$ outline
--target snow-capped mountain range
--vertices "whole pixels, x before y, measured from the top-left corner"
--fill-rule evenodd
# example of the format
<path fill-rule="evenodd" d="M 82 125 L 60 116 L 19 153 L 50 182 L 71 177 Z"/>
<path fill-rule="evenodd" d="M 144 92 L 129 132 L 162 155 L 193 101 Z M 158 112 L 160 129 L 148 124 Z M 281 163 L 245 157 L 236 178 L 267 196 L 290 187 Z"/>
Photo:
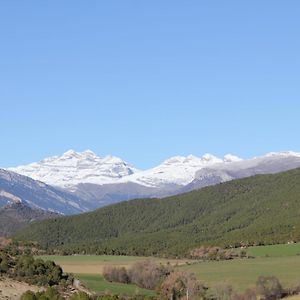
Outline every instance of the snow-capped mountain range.
<path fill-rule="evenodd" d="M 116 202 L 137 198 L 150 197 L 161 197 L 176 194 L 235 179 L 261 174 L 276 173 L 300 167 L 300 153 L 294 152 L 273 152 L 260 157 L 245 160 L 233 155 L 227 154 L 222 159 L 208 153 L 200 157 L 191 155 L 171 157 L 156 167 L 146 170 L 141 170 L 117 157 L 111 156 L 100 157 L 90 150 L 79 152 L 70 149 L 61 156 L 55 156 L 43 159 L 42 161 L 14 168 L 9 168 L 7 172 L 14 172 L 35 179 L 40 187 L 43 182 L 47 184 L 47 189 L 52 186 L 57 191 L 65 192 L 68 198 L 66 208 L 57 209 L 56 203 L 47 202 L 47 209 L 69 214 L 75 212 L 74 207 L 78 211 L 86 211 Z M 7 190 L 3 189 L 2 193 L 8 192 L 19 197 L 19 194 L 13 194 L 13 189 Z M 33 205 L 43 208 L 37 199 Z"/>
<path fill-rule="evenodd" d="M 139 171 L 132 166 L 119 158 L 113 156 L 99 157 L 93 152 L 89 150 L 82 152 L 76 152 L 73 150 L 69 150 L 61 156 L 55 156 L 46 158 L 39 162 L 35 162 L 28 165 L 8 169 L 20 174 L 46 183 L 52 185 L 67 188 L 82 183 L 105 184 L 112 183 L 125 176 L 138 172 Z"/>
<path fill-rule="evenodd" d="M 210 154 L 206 154 L 201 157 L 190 155 L 186 157 L 182 156 L 171 157 L 158 166 L 147 170 L 142 171 L 136 168 L 132 165 L 115 156 L 106 156 L 102 158 L 89 150 L 82 152 L 77 152 L 73 150 L 69 150 L 61 156 L 55 156 L 46 158 L 39 162 L 35 162 L 28 165 L 21 166 L 14 168 L 9 168 L 9 170 L 32 178 L 54 186 L 70 189 L 74 186 L 87 183 L 100 185 L 132 182 L 151 187 L 161 187 L 167 184 L 186 185 L 195 179 L 196 172 L 203 168 L 217 164 L 227 164 L 232 162 L 241 161 L 241 159 L 232 155 L 226 155 L 221 159 Z"/>

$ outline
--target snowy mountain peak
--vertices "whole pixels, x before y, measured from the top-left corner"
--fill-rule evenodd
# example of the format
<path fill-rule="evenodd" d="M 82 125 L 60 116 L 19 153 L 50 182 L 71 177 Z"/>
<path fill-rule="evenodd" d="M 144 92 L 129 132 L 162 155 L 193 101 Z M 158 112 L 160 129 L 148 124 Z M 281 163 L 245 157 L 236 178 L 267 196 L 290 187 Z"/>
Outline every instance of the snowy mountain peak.
<path fill-rule="evenodd" d="M 77 152 L 73 150 L 69 150 L 60 156 L 52 156 L 41 161 L 24 166 L 20 166 L 15 168 L 10 168 L 10 170 L 15 172 L 55 186 L 67 187 L 82 183 L 92 183 L 97 184 L 112 183 L 124 176 L 127 176 L 133 174 L 138 171 L 136 168 L 119 158 L 112 156 L 107 156 L 102 158 L 90 150 L 88 150 L 81 152 Z"/>
<path fill-rule="evenodd" d="M 254 164 L 263 162 L 266 160 L 275 160 L 300 158 L 300 153 L 290 151 L 282 152 L 272 152 L 252 160 L 244 160 L 234 155 L 230 154 L 225 155 L 223 159 L 208 153 L 201 156 L 190 155 L 186 156 L 175 156 L 167 159 L 159 165 L 148 170 L 140 171 L 128 163 L 117 157 L 109 155 L 104 157 L 99 156 L 89 149 L 82 152 L 77 152 L 73 150 L 69 150 L 60 156 L 52 156 L 41 161 L 24 166 L 9 169 L 15 172 L 52 185 L 73 189 L 74 186 L 83 183 L 91 183 L 99 185 L 125 183 L 136 183 L 148 187 L 152 187 L 161 189 L 171 186 L 183 186 L 189 184 L 196 178 L 196 174 L 202 169 L 204 173 L 207 169 L 235 168 L 239 165 L 246 167 L 254 161 Z"/>
<path fill-rule="evenodd" d="M 299 152 L 289 151 L 282 151 L 280 152 L 271 152 L 266 154 L 265 157 L 272 157 L 283 156 L 287 157 L 291 156 L 296 157 L 300 157 L 300 153 Z"/>
<path fill-rule="evenodd" d="M 211 154 L 207 153 L 203 155 L 201 159 L 203 161 L 209 163 L 217 163 L 222 162 L 222 159 L 219 158 Z"/>
<path fill-rule="evenodd" d="M 230 154 L 228 154 L 224 156 L 224 160 L 222 161 L 230 163 L 228 162 L 235 162 L 244 160 L 242 159 L 237 156 Z"/>
<path fill-rule="evenodd" d="M 73 156 L 77 155 L 77 152 L 71 149 L 69 150 L 62 154 L 64 155 L 61 156 Z"/>

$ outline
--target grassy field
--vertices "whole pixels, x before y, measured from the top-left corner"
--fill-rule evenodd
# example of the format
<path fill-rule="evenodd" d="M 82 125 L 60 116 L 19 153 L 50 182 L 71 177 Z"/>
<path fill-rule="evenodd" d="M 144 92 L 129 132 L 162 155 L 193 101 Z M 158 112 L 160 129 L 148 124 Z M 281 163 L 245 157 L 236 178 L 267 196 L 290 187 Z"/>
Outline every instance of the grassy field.
<path fill-rule="evenodd" d="M 281 245 L 252 247 L 248 249 L 248 253 L 257 258 L 253 259 L 248 259 L 225 261 L 218 261 L 197 262 L 189 260 L 169 260 L 165 259 L 151 258 L 157 262 L 166 264 L 168 262 L 180 269 L 195 273 L 198 278 L 209 286 L 225 281 L 231 284 L 240 290 L 255 286 L 256 279 L 261 275 L 273 275 L 279 278 L 283 285 L 287 286 L 300 281 L 300 257 L 298 254 L 300 251 L 300 244 L 293 244 L 291 245 Z M 64 271 L 74 273 L 87 287 L 96 292 L 103 291 L 109 291 L 113 293 L 120 293 L 129 295 L 133 295 L 137 293 L 144 294 L 152 293 L 151 291 L 140 289 L 134 285 L 126 285 L 106 282 L 101 275 L 105 266 L 122 266 L 127 268 L 138 261 L 143 261 L 150 258 L 145 257 L 123 256 L 110 256 L 78 255 L 76 256 L 42 256 L 43 259 L 50 259 L 61 265 Z"/>
<path fill-rule="evenodd" d="M 254 259 L 235 260 L 215 262 L 215 261 L 199 263 L 187 266 L 182 266 L 181 269 L 195 273 L 198 279 L 204 282 L 210 286 L 220 282 L 226 282 L 231 284 L 238 289 L 243 290 L 254 285 L 257 279 L 261 275 L 275 275 L 285 287 L 300 280 L 300 256 L 288 256 L 286 257 L 262 257 Z"/>
<path fill-rule="evenodd" d="M 125 256 L 97 255 L 85 255 L 63 256 L 52 255 L 48 256 L 39 256 L 45 260 L 53 260 L 62 267 L 65 272 L 80 274 L 82 273 L 87 274 L 102 274 L 103 268 L 106 266 L 113 266 L 129 268 L 133 264 L 139 261 L 144 261 L 148 259 L 154 260 L 159 263 L 165 264 L 169 263 L 173 265 L 182 265 L 187 263 L 185 262 L 193 262 L 193 260 L 188 260 L 180 259 L 182 260 L 171 259 L 151 258 L 147 257 Z"/>
<path fill-rule="evenodd" d="M 51 255 L 49 256 L 41 256 L 39 257 L 45 260 L 53 260 L 63 268 L 64 272 L 72 273 L 75 274 L 78 279 L 82 281 L 87 288 L 95 292 L 109 292 L 113 294 L 134 295 L 138 294 L 145 295 L 154 295 L 155 291 L 140 288 L 132 284 L 126 284 L 112 283 L 105 280 L 101 275 L 104 267 L 107 266 L 123 267 L 127 268 L 139 261 L 144 261 L 148 259 L 154 260 L 158 263 L 166 264 L 169 263 L 175 266 L 183 265 L 187 262 L 194 262 L 191 260 L 186 260 L 166 259 L 130 256 L 116 256 L 102 255 L 98 256 L 94 255 L 85 255 L 63 256 Z"/>
<path fill-rule="evenodd" d="M 107 282 L 101 275 L 95 274 L 75 274 L 76 278 L 77 278 L 89 289 L 95 292 L 106 292 L 114 294 L 123 295 L 147 295 L 151 296 L 155 295 L 155 291 L 140 288 L 135 285 L 131 284 L 124 284 Z"/>
<path fill-rule="evenodd" d="M 268 257 L 266 256 L 273 257 L 280 257 L 293 256 L 300 255 L 300 243 L 296 243 L 298 244 L 285 244 L 277 245 L 263 246 L 251 247 L 246 251 L 251 255 L 257 257 Z"/>

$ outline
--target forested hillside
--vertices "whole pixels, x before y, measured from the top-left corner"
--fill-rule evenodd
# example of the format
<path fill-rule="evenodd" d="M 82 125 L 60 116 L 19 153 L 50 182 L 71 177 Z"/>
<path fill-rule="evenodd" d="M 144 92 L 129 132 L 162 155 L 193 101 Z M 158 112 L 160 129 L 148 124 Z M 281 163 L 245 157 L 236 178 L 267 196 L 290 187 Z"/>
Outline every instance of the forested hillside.
<path fill-rule="evenodd" d="M 261 175 L 233 181 L 206 188 L 188 193 L 162 199 L 150 199 L 134 200 L 113 205 L 99 209 L 93 212 L 74 216 L 52 219 L 33 224 L 26 230 L 18 234 L 17 238 L 37 241 L 44 247 L 50 249 L 59 248 L 69 253 L 83 251 L 87 252 L 142 255 L 184 255 L 191 249 L 201 245 L 236 246 L 241 244 L 282 243 L 292 240 L 300 240 L 300 168 L 275 175 Z"/>
<path fill-rule="evenodd" d="M 13 203 L 0 208 L 0 235 L 5 237 L 10 236 L 17 231 L 26 227 L 32 222 L 57 217 L 59 217 L 59 215 L 55 213 L 38 209 L 32 208 L 22 203 Z"/>

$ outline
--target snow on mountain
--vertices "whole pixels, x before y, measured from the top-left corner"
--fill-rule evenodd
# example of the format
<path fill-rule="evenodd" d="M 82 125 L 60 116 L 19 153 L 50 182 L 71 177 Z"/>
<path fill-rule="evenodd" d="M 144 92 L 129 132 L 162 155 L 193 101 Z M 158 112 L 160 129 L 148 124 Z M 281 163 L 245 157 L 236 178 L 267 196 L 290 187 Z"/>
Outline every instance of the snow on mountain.
<path fill-rule="evenodd" d="M 203 168 L 196 173 L 195 178 L 190 184 L 186 185 L 182 191 L 188 191 L 223 182 L 236 179 L 262 174 L 270 174 L 282 172 L 295 168 L 300 168 L 300 153 L 289 151 L 285 152 L 272 152 L 260 157 L 256 157 L 252 159 L 242 160 L 232 160 L 232 162 L 228 164 L 217 164 Z"/>
<path fill-rule="evenodd" d="M 76 152 L 73 150 L 69 150 L 61 156 L 56 156 L 50 157 L 38 162 L 27 165 L 8 169 L 20 174 L 46 183 L 55 186 L 68 188 L 78 184 L 85 183 L 101 184 L 112 183 L 125 176 L 138 172 L 136 168 L 117 157 L 112 156 L 100 157 L 93 152 L 89 150 L 82 152 Z"/>
<path fill-rule="evenodd" d="M 294 152 L 272 152 L 260 157 L 244 160 L 228 153 L 223 159 L 207 153 L 201 157 L 191 155 L 187 156 L 175 156 L 166 160 L 161 164 L 151 169 L 140 171 L 121 159 L 113 156 L 100 157 L 91 151 L 77 152 L 70 150 L 60 156 L 53 156 L 36 163 L 9 169 L 15 172 L 35 179 L 34 186 L 34 193 L 28 192 L 17 193 L 15 188 L 11 189 L 5 188 L 0 195 L 0 204 L 15 196 L 36 207 L 58 211 L 67 214 L 90 210 L 113 203 L 136 198 L 155 197 L 162 197 L 176 194 L 235 179 L 261 174 L 276 173 L 300 167 L 300 153 Z M 12 175 L 3 171 L 2 178 L 9 182 Z M 21 182 L 33 184 L 31 180 L 24 180 L 20 177 L 17 184 Z M 58 187 L 52 191 L 51 186 Z M 47 187 L 43 182 L 52 185 Z M 35 199 L 38 194 L 42 196 Z"/>
<path fill-rule="evenodd" d="M 8 169 L 18 173 L 46 183 L 55 186 L 66 188 L 73 191 L 78 190 L 78 185 L 83 184 L 110 185 L 110 190 L 112 190 L 111 185 L 117 184 L 121 187 L 128 183 L 132 183 L 149 188 L 161 189 L 177 189 L 181 186 L 186 186 L 196 180 L 203 186 L 221 182 L 241 177 L 244 169 L 246 174 L 254 175 L 263 173 L 278 172 L 297 167 L 300 159 L 300 153 L 294 152 L 272 152 L 260 157 L 244 160 L 231 154 L 224 155 L 224 158 L 219 158 L 211 154 L 205 154 L 201 158 L 193 155 L 185 156 L 175 156 L 166 160 L 161 164 L 151 169 L 140 171 L 121 159 L 113 156 L 99 157 L 93 152 L 89 150 L 82 152 L 76 152 L 70 149 L 61 156 L 53 156 L 36 163 Z"/>
<path fill-rule="evenodd" d="M 177 185 L 185 185 L 192 181 L 195 177 L 195 173 L 202 168 L 215 164 L 222 163 L 227 163 L 241 160 L 237 157 L 232 155 L 226 155 L 223 160 L 210 154 L 206 154 L 201 157 L 191 155 L 187 156 L 175 156 L 164 161 L 161 165 L 145 171 L 140 171 L 121 159 L 113 156 L 99 157 L 93 152 L 89 150 L 82 152 L 76 152 L 70 149 L 61 156 L 56 156 L 50 157 L 38 162 L 27 165 L 8 169 L 20 174 L 46 183 L 52 185 L 70 189 L 79 184 L 87 183 L 100 185 L 131 182 L 150 187 L 163 187 L 170 184 Z"/>
<path fill-rule="evenodd" d="M 3 206 L 9 203 L 20 203 L 37 209 L 41 209 L 64 214 L 72 214 L 87 211 L 91 209 L 90 203 L 81 199 L 74 194 L 59 188 L 55 188 L 51 186 L 28 177 L 6 170 L 0 168 L 0 206 Z"/>
<path fill-rule="evenodd" d="M 210 154 L 206 154 L 201 157 L 193 156 L 195 155 L 183 156 L 178 156 L 172 157 L 166 160 L 160 165 L 151 169 L 139 172 L 130 176 L 124 177 L 119 181 L 124 182 L 134 182 L 145 186 L 152 187 L 163 187 L 170 184 L 179 185 L 186 185 L 195 179 L 196 172 L 200 170 L 209 166 L 228 163 L 236 161 L 240 161 L 241 159 L 235 156 L 228 154 L 222 159 Z"/>

